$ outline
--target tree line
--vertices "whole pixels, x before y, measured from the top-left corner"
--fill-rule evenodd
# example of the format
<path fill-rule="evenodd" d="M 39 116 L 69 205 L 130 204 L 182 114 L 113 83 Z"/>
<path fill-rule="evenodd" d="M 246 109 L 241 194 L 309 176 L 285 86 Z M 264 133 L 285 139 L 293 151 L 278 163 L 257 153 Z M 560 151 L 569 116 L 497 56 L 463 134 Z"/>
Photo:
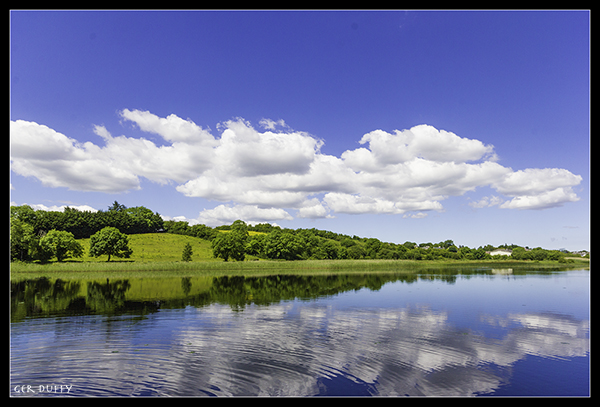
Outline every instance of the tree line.
<path fill-rule="evenodd" d="M 513 249 L 513 256 L 491 256 L 488 252 L 496 248 L 488 245 L 474 249 L 464 246 L 456 246 L 452 240 L 447 240 L 437 243 L 417 243 L 408 241 L 402 244 L 383 242 L 375 238 L 362 238 L 313 229 L 283 229 L 271 226 L 270 231 L 251 235 L 247 232 L 253 229 L 239 220 L 226 228 L 227 232 L 215 236 L 212 241 L 213 256 L 225 259 L 244 260 L 245 255 L 252 255 L 260 258 L 277 260 L 332 259 L 340 259 L 441 260 L 445 259 L 464 260 L 505 260 L 510 258 L 517 260 L 552 260 L 565 262 L 564 253 L 556 250 L 547 250 L 540 248 L 530 250 L 514 245 L 500 247 Z"/>
<path fill-rule="evenodd" d="M 54 257 L 59 261 L 72 257 L 81 257 L 83 253 L 83 248 L 75 239 L 92 238 L 89 254 L 93 256 L 104 255 L 122 257 L 128 257 L 131 253 L 127 238 L 127 234 L 153 233 L 163 231 L 163 220 L 160 215 L 142 206 L 128 208 L 116 201 L 105 211 L 81 211 L 74 208 L 65 207 L 64 212 L 36 210 L 27 205 L 10 207 L 10 228 L 11 260 L 31 261 L 36 260 L 44 262 Z"/>
<path fill-rule="evenodd" d="M 126 257 L 132 253 L 126 242 L 126 234 L 163 232 L 191 236 L 211 241 L 214 257 L 229 260 L 243 261 L 248 255 L 263 259 L 281 260 L 330 259 L 379 259 L 440 260 L 446 259 L 467 260 L 508 259 L 508 256 L 491 256 L 488 252 L 497 248 L 490 245 L 473 248 L 458 246 L 451 239 L 435 243 L 417 243 L 408 241 L 400 244 L 383 242 L 375 238 L 364 238 L 315 229 L 286 229 L 266 223 L 249 225 L 239 219 L 231 224 L 212 228 L 202 224 L 191 225 L 184 221 L 163 221 L 161 215 L 142 206 L 128 208 L 115 201 L 106 211 L 90 212 L 66 207 L 64 212 L 35 210 L 28 206 L 11 206 L 11 260 L 31 261 L 36 260 L 46 261 L 53 256 L 60 260 L 71 257 L 80 257 L 84 251 L 77 246 L 75 239 L 91 237 L 108 228 L 113 228 L 91 240 L 97 243 L 94 249 L 90 248 L 90 255 L 106 254 Z M 563 252 L 538 248 L 532 249 L 506 244 L 498 247 L 512 250 L 511 260 L 550 260 L 565 261 Z M 188 248 L 181 258 L 187 262 L 192 256 Z M 119 249 L 112 247 L 118 244 Z"/>
<path fill-rule="evenodd" d="M 160 215 L 143 206 L 127 208 L 116 201 L 106 211 L 100 210 L 96 212 L 88 211 L 81 211 L 75 208 L 65 207 L 63 212 L 36 210 L 27 205 L 17 206 L 10 206 L 11 225 L 16 222 L 25 223 L 31 226 L 35 235 L 43 231 L 60 230 L 72 233 L 76 239 L 87 238 L 107 226 L 115 227 L 123 233 L 129 234 L 152 233 L 160 231 L 163 227 L 163 220 Z"/>
<path fill-rule="evenodd" d="M 456 280 L 456 270 L 451 274 L 430 274 L 426 277 L 415 274 L 346 274 L 309 276 L 297 275 L 273 275 L 261 277 L 226 276 L 213 278 L 206 290 L 194 295 L 189 295 L 191 289 L 196 283 L 194 278 L 182 277 L 178 289 L 172 291 L 174 285 L 161 286 L 160 292 L 151 294 L 157 301 L 145 301 L 142 279 L 110 279 L 110 281 L 52 280 L 46 277 L 11 282 L 11 322 L 20 321 L 27 317 L 62 315 L 84 309 L 91 313 L 110 315 L 118 315 L 134 310 L 142 314 L 155 312 L 160 309 L 179 308 L 189 306 L 202 307 L 217 303 L 228 305 L 235 310 L 240 310 L 251 304 L 267 305 L 297 298 L 307 300 L 365 288 L 376 291 L 389 282 L 397 281 L 412 283 L 424 278 L 451 283 Z M 131 294 L 133 288 L 139 294 Z"/>

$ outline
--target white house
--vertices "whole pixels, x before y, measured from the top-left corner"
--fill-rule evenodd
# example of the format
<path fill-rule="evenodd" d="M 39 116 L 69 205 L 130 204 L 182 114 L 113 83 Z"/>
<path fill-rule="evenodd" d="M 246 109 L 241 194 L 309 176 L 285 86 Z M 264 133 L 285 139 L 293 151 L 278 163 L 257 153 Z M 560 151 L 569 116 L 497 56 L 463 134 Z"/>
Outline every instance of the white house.
<path fill-rule="evenodd" d="M 512 250 L 506 249 L 498 249 L 488 252 L 491 256 L 502 255 L 511 256 L 512 252 Z"/>

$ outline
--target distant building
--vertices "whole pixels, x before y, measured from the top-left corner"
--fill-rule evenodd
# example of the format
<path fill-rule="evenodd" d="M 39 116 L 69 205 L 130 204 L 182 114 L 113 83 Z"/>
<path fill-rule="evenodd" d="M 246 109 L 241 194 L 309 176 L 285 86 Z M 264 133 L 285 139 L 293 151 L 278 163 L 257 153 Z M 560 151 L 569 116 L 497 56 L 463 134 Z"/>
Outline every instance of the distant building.
<path fill-rule="evenodd" d="M 512 254 L 512 250 L 508 249 L 497 249 L 492 251 L 486 252 L 492 256 L 500 255 L 511 256 Z"/>

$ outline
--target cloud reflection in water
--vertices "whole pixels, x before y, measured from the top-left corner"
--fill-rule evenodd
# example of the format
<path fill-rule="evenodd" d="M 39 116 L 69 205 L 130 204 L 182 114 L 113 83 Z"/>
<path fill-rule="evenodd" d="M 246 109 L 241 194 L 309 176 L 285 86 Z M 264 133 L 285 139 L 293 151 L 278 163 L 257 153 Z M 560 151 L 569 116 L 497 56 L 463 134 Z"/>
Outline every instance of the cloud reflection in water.
<path fill-rule="evenodd" d="M 589 321 L 578 321 L 560 314 L 510 314 L 506 317 L 486 317 L 488 322 L 497 324 L 507 320 L 512 323 L 502 340 L 493 340 L 453 328 L 448 322 L 446 313 L 424 308 L 357 310 L 339 310 L 314 303 L 296 310 L 293 303 L 283 303 L 267 307 L 249 307 L 240 317 L 224 313 L 222 307 L 214 305 L 199 311 L 204 321 L 207 315 L 218 313 L 219 317 L 210 317 L 208 326 L 202 323 L 202 329 L 189 327 L 181 332 L 179 340 L 194 350 L 194 362 L 187 363 L 180 376 L 197 378 L 195 382 L 229 395 L 306 395 L 322 393 L 318 386 L 324 379 L 342 376 L 364 387 L 365 394 L 384 395 L 472 395 L 491 392 L 509 378 L 498 376 L 498 369 L 490 369 L 490 364 L 506 368 L 528 355 L 554 358 L 584 356 L 589 352 Z M 238 319 L 233 325 L 230 318 Z"/>
<path fill-rule="evenodd" d="M 302 300 L 278 279 L 205 284 L 193 280 L 191 289 L 211 291 L 195 294 L 198 305 L 187 305 L 177 300 L 146 304 L 142 314 L 130 307 L 123 313 L 113 306 L 93 315 L 34 313 L 23 318 L 19 302 L 35 299 L 38 307 L 80 302 L 76 288 L 60 291 L 43 281 L 57 300 L 51 303 L 41 302 L 42 296 L 14 295 L 14 322 L 11 326 L 11 384 L 49 384 L 49 380 L 72 384 L 77 395 L 269 395 L 292 396 L 320 395 L 441 396 L 466 396 L 492 393 L 511 384 L 516 366 L 530 356 L 556 362 L 589 355 L 589 321 L 584 314 L 579 318 L 567 313 L 543 311 L 515 312 L 515 308 L 495 314 L 497 301 L 488 301 L 486 308 L 457 324 L 449 317 L 460 312 L 457 304 L 471 306 L 476 297 L 468 298 L 458 295 L 453 302 L 444 296 L 443 305 L 423 302 L 434 290 L 410 298 L 406 291 L 402 304 L 395 304 L 381 292 L 361 289 L 360 297 L 330 295 L 326 284 L 316 279 L 307 282 L 324 290 L 319 297 Z M 515 293 L 513 281 L 474 277 L 460 280 L 460 284 L 495 294 L 499 300 L 510 287 Z M 526 276 L 535 280 L 539 290 L 544 282 L 544 293 L 555 291 L 569 295 L 554 279 Z M 274 292 L 257 288 L 276 283 L 282 294 L 279 298 L 260 295 Z M 428 286 L 429 281 L 410 288 L 442 288 L 458 294 L 457 285 Z M 86 309 L 102 303 L 87 289 Z M 533 386 L 542 379 L 534 370 L 527 380 Z M 181 289 L 181 282 L 160 281 L 164 285 Z M 127 295 L 137 293 L 130 287 L 122 302 L 131 305 Z M 247 289 L 253 289 L 255 300 L 247 301 Z M 398 288 L 407 283 L 398 281 L 390 283 Z M 529 290 L 523 292 L 533 302 Z M 106 283 L 106 290 L 117 287 Z M 523 279 L 514 281 L 520 288 Z M 62 301 L 62 292 L 70 298 Z"/>

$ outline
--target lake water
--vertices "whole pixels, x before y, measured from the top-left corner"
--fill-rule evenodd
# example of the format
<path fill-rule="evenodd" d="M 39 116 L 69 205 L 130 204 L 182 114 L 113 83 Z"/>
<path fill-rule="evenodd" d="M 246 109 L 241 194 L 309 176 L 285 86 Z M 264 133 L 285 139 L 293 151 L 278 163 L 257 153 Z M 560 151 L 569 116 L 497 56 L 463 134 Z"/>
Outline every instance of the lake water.
<path fill-rule="evenodd" d="M 11 282 L 11 396 L 463 396 L 589 396 L 589 320 L 590 270 L 540 272 L 505 269 L 470 269 L 450 271 L 424 271 L 419 273 L 318 276 L 281 276 L 250 278 L 157 278 L 91 281 L 39 279 Z"/>

